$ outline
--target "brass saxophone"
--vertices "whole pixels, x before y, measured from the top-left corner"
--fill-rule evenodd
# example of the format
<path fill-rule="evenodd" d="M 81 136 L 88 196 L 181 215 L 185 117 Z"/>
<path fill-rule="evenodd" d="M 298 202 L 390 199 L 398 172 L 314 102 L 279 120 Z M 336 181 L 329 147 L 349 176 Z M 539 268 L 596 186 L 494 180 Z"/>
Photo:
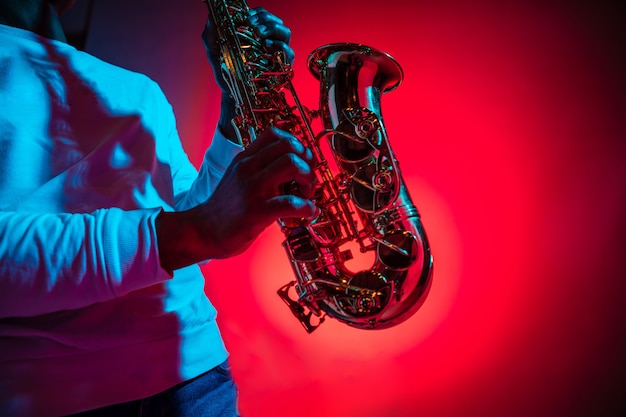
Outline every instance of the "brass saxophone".
<path fill-rule="evenodd" d="M 221 53 L 221 73 L 236 104 L 236 115 L 232 122 L 242 145 L 246 148 L 266 127 L 275 126 L 292 134 L 313 152 L 318 183 L 314 200 L 321 213 L 313 221 L 282 219 L 278 222 L 285 237 L 283 245 L 291 262 L 296 279 L 280 288 L 278 294 L 309 334 L 315 330 L 328 315 L 350 326 L 365 329 L 383 329 L 399 324 L 414 314 L 423 303 L 431 284 L 433 262 L 429 244 L 417 209 L 412 202 L 384 128 L 380 105 L 381 94 L 394 89 L 400 84 L 404 73 L 396 61 L 384 52 L 360 44 L 340 43 L 323 46 L 312 52 L 308 59 L 308 67 L 321 83 L 320 111 L 310 111 L 300 103 L 292 83 L 293 72 L 283 53 L 267 53 L 246 21 L 249 7 L 244 0 L 203 0 L 208 4 L 211 21 L 217 29 Z M 353 256 L 354 246 L 363 254 L 375 258 L 370 268 L 353 272 L 346 264 Z M 321 115 L 324 128 L 314 134 L 312 120 Z M 333 155 L 325 158 L 324 150 Z"/>

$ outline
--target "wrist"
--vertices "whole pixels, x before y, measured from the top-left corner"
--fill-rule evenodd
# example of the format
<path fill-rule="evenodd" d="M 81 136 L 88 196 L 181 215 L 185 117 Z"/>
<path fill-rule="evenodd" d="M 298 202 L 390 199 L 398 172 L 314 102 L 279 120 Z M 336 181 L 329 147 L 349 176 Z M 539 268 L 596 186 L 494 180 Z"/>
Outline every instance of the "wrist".
<path fill-rule="evenodd" d="M 235 128 L 232 122 L 236 115 L 236 106 L 235 102 L 228 93 L 224 92 L 222 95 L 220 115 L 218 123 L 218 127 L 223 135 L 225 137 L 230 141 L 236 144 L 239 144 L 238 136 Z"/>
<path fill-rule="evenodd" d="M 167 212 L 163 211 L 156 217 L 155 222 L 160 263 L 162 268 L 171 274 L 174 270 L 204 261 L 210 258 L 210 245 L 206 238 L 200 230 L 199 223 L 195 218 L 194 209 L 181 212 Z"/>

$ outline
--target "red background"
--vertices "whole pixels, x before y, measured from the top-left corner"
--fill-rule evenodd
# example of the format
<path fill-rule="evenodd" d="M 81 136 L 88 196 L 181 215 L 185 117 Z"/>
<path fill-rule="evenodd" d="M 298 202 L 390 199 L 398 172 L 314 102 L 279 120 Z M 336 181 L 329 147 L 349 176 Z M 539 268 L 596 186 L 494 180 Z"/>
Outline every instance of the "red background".
<path fill-rule="evenodd" d="M 422 309 L 408 321 L 390 330 L 363 332 L 328 319 L 313 335 L 306 334 L 274 292 L 292 278 L 277 227 L 270 227 L 245 254 L 229 260 L 212 262 L 205 268 L 208 293 L 220 312 L 219 321 L 232 358 L 233 373 L 239 385 L 241 413 L 248 417 L 287 415 L 309 416 L 386 417 L 614 416 L 626 411 L 624 252 L 626 248 L 626 44 L 624 11 L 608 2 L 454 1 L 394 1 L 320 0 L 313 2 L 251 1 L 282 17 L 293 31 L 292 46 L 296 50 L 295 83 L 303 102 L 314 109 L 319 87 L 304 65 L 309 52 L 322 44 L 343 41 L 362 43 L 387 51 L 399 61 L 406 75 L 401 86 L 381 99 L 386 126 L 412 196 L 422 214 L 435 258 L 433 289 Z M 206 14 L 200 1 L 108 1 L 96 1 L 87 49 L 102 58 L 150 75 L 161 84 L 176 110 L 182 140 L 194 163 L 199 164 L 216 122 L 219 100 L 199 37 Z"/>

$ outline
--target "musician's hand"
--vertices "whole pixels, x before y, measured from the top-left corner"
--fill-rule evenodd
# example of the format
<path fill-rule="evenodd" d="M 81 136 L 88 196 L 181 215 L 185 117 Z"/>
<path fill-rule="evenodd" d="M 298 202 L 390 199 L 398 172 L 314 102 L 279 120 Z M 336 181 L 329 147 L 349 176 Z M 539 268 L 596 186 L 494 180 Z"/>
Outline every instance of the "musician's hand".
<path fill-rule="evenodd" d="M 245 250 L 264 229 L 279 218 L 314 218 L 317 214 L 317 207 L 308 199 L 313 196 L 315 177 L 312 165 L 313 159 L 311 152 L 288 133 L 275 129 L 269 129 L 262 134 L 244 151 L 233 160 L 215 191 L 206 202 L 186 212 L 174 213 L 161 213 L 157 219 L 157 231 L 161 261 L 164 268 L 171 270 L 210 258 L 223 258 L 235 255 Z M 281 185 L 295 180 L 302 196 L 281 194 Z"/>
<path fill-rule="evenodd" d="M 291 34 L 290 30 L 281 19 L 262 8 L 254 8 L 249 11 L 248 22 L 249 25 L 260 39 L 268 51 L 273 52 L 280 50 L 284 51 L 286 57 L 289 63 L 292 63 L 295 55 L 294 51 L 289 45 Z M 216 80 L 225 92 L 226 86 L 221 76 L 220 63 L 220 48 L 217 41 L 218 37 L 217 30 L 213 25 L 210 18 L 208 19 L 202 35 L 203 40 L 209 61 L 213 68 Z"/>
<path fill-rule="evenodd" d="M 256 34 L 263 40 L 265 48 L 270 52 L 283 51 L 289 64 L 293 63 L 295 53 L 289 44 L 291 36 L 291 32 L 281 19 L 262 8 L 255 8 L 250 10 L 250 16 L 248 20 L 254 28 Z"/>
<path fill-rule="evenodd" d="M 289 63 L 293 62 L 294 56 L 294 51 L 289 45 L 291 34 L 290 30 L 281 19 L 262 8 L 254 8 L 249 11 L 248 19 L 248 23 L 268 51 L 273 52 L 280 50 L 284 51 L 286 58 Z M 217 82 L 223 92 L 221 106 L 221 112 L 219 122 L 219 126 L 224 135 L 234 142 L 237 142 L 235 133 L 230 123 L 235 114 L 235 106 L 226 84 L 222 76 L 222 71 L 220 67 L 220 49 L 217 39 L 217 30 L 212 24 L 209 18 L 202 35 L 207 55 L 212 67 Z"/>

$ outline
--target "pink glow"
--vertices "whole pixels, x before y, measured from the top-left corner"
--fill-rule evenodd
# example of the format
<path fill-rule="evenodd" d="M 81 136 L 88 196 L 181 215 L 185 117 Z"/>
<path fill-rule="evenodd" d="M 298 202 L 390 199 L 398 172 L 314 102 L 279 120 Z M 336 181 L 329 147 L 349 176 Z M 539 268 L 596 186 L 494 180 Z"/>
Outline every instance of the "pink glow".
<path fill-rule="evenodd" d="M 232 357 L 233 370 L 241 390 L 241 412 L 248 417 L 287 415 L 310 416 L 411 417 L 579 416 L 604 415 L 625 404 L 618 391 L 624 385 L 623 259 L 626 202 L 623 33 L 616 39 L 618 20 L 612 11 L 578 3 L 560 7 L 532 3 L 447 1 L 441 2 L 395 1 L 383 9 L 380 2 L 320 0 L 311 9 L 298 2 L 264 1 L 263 6 L 281 16 L 291 26 L 296 54 L 296 84 L 303 102 L 315 108 L 318 86 L 304 65 L 308 52 L 321 44 L 342 41 L 364 43 L 390 52 L 404 68 L 405 80 L 397 90 L 383 97 L 382 105 L 388 132 L 414 200 L 422 214 L 435 256 L 434 284 L 428 300 L 413 318 L 396 328 L 374 332 L 358 331 L 329 320 L 312 335 L 307 335 L 274 292 L 292 278 L 276 227 L 267 230 L 246 254 L 206 266 L 208 292 L 220 312 L 219 320 Z M 174 106 L 182 121 L 181 133 L 194 161 L 199 161 L 216 116 L 199 111 L 211 105 L 202 95 L 184 94 Z M 196 87 L 206 85 L 206 74 L 198 70 Z"/>

